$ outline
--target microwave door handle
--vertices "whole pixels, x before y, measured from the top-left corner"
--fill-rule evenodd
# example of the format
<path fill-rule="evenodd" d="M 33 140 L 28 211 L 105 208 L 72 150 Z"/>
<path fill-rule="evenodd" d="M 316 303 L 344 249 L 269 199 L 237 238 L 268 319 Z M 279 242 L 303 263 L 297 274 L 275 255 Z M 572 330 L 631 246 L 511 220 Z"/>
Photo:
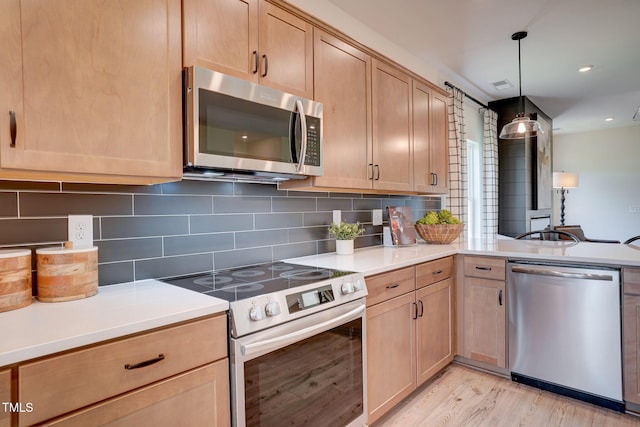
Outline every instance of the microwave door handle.
<path fill-rule="evenodd" d="M 300 100 L 296 100 L 295 105 L 300 118 L 301 126 L 301 132 L 302 138 L 301 145 L 300 154 L 296 168 L 296 172 L 300 172 L 304 166 L 304 161 L 306 156 L 307 144 L 307 127 L 306 118 L 303 105 Z"/>

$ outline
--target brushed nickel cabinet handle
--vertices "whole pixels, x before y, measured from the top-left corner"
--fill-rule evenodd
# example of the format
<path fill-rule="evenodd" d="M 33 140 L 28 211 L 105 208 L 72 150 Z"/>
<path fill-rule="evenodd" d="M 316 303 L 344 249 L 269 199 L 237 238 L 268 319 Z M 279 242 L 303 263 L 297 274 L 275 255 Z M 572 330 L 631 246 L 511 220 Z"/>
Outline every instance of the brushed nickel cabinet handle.
<path fill-rule="evenodd" d="M 420 300 L 418 301 L 420 310 L 419 313 L 418 317 L 423 317 L 424 311 L 424 306 L 422 300 Z"/>
<path fill-rule="evenodd" d="M 163 354 L 159 354 L 158 357 L 134 364 L 125 364 L 124 367 L 126 370 L 130 370 L 137 369 L 152 365 L 157 363 L 165 359 L 165 357 Z"/>
<path fill-rule="evenodd" d="M 491 267 L 479 266 L 475 266 L 475 269 L 485 271 L 491 271 L 492 269 Z"/>
<path fill-rule="evenodd" d="M 413 321 L 414 320 L 418 318 L 418 306 L 415 302 L 413 303 L 412 303 L 414 310 L 414 315 L 412 317 Z"/>
<path fill-rule="evenodd" d="M 263 63 L 263 72 L 261 76 L 264 77 L 266 77 L 268 72 L 268 60 L 267 55 L 262 55 Z"/>
<path fill-rule="evenodd" d="M 498 301 L 500 306 L 504 305 L 503 304 L 503 296 L 502 298 L 503 294 L 503 291 L 501 290 L 499 290 Z"/>
<path fill-rule="evenodd" d="M 439 269 L 439 270 L 434 271 L 433 270 L 432 275 L 437 275 L 443 273 L 443 270 Z"/>
<path fill-rule="evenodd" d="M 374 166 L 371 162 L 368 166 L 369 166 L 371 171 L 371 175 L 369 179 L 374 180 L 374 175 L 375 177 L 374 170 Z"/>
<path fill-rule="evenodd" d="M 375 180 L 379 180 L 380 178 L 380 168 L 378 164 L 376 164 L 375 167 L 377 172 Z"/>
<path fill-rule="evenodd" d="M 11 138 L 10 147 L 16 147 L 17 127 L 16 122 L 15 111 L 11 110 L 10 112 L 9 110 L 10 122 L 10 136 Z"/>
<path fill-rule="evenodd" d="M 400 286 L 397 282 L 396 284 L 388 285 L 387 284 L 386 289 L 391 289 L 398 288 Z"/>

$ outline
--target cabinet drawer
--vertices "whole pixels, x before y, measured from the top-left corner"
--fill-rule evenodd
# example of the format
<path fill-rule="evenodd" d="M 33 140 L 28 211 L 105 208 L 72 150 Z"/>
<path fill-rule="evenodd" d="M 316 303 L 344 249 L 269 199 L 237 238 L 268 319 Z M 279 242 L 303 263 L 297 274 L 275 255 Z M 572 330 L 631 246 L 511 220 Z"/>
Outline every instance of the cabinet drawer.
<path fill-rule="evenodd" d="M 188 372 L 100 403 L 44 424 L 48 426 L 87 426 L 91 425 L 150 426 L 216 426 L 225 427 L 230 424 L 228 366 L 228 358 Z"/>
<path fill-rule="evenodd" d="M 625 268 L 623 271 L 623 290 L 624 294 L 640 295 L 640 269 Z"/>
<path fill-rule="evenodd" d="M 420 264 L 416 266 L 416 289 L 429 285 L 448 278 L 452 277 L 454 267 L 453 256 L 440 259 Z"/>
<path fill-rule="evenodd" d="M 12 402 L 11 395 L 11 369 L 0 371 L 0 402 L 4 403 L 7 402 Z M 7 410 L 6 411 L 4 407 L 0 407 L 0 427 L 9 427 L 11 424 L 11 412 Z"/>
<path fill-rule="evenodd" d="M 212 317 L 75 351 L 19 366 L 19 402 L 32 402 L 35 411 L 20 414 L 19 425 L 30 425 L 68 412 L 208 363 L 227 356 L 227 346 L 226 315 Z M 156 363 L 143 363 L 163 358 Z M 135 369 L 136 364 L 143 365 Z"/>
<path fill-rule="evenodd" d="M 505 259 L 485 257 L 464 256 L 463 260 L 464 266 L 464 275 L 470 277 L 474 277 L 501 280 L 505 280 L 506 268 Z"/>
<path fill-rule="evenodd" d="M 366 283 L 368 291 L 368 295 L 366 299 L 366 305 L 370 306 L 411 291 L 415 290 L 415 269 L 413 266 L 373 276 L 366 278 Z"/>

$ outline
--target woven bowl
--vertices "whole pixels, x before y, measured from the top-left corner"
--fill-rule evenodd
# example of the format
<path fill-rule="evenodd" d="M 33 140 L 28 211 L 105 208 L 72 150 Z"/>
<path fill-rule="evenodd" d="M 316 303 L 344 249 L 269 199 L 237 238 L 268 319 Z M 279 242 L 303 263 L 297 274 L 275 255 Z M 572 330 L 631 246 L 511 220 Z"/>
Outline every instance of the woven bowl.
<path fill-rule="evenodd" d="M 426 242 L 432 244 L 447 244 L 453 242 L 460 235 L 464 228 L 464 224 L 441 224 L 429 225 L 416 223 L 415 228 L 422 239 Z"/>

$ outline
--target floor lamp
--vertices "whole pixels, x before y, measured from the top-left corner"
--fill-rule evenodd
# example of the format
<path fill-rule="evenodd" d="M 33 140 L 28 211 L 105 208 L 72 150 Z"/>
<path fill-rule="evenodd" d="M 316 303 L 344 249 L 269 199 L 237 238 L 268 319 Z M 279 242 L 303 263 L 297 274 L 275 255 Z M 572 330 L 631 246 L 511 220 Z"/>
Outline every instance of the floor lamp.
<path fill-rule="evenodd" d="M 560 190 L 561 196 L 561 208 L 560 221 L 561 225 L 565 225 L 565 194 L 568 188 L 577 188 L 578 184 L 578 173 L 573 173 L 567 172 L 561 171 L 563 172 L 553 172 L 553 188 Z"/>

